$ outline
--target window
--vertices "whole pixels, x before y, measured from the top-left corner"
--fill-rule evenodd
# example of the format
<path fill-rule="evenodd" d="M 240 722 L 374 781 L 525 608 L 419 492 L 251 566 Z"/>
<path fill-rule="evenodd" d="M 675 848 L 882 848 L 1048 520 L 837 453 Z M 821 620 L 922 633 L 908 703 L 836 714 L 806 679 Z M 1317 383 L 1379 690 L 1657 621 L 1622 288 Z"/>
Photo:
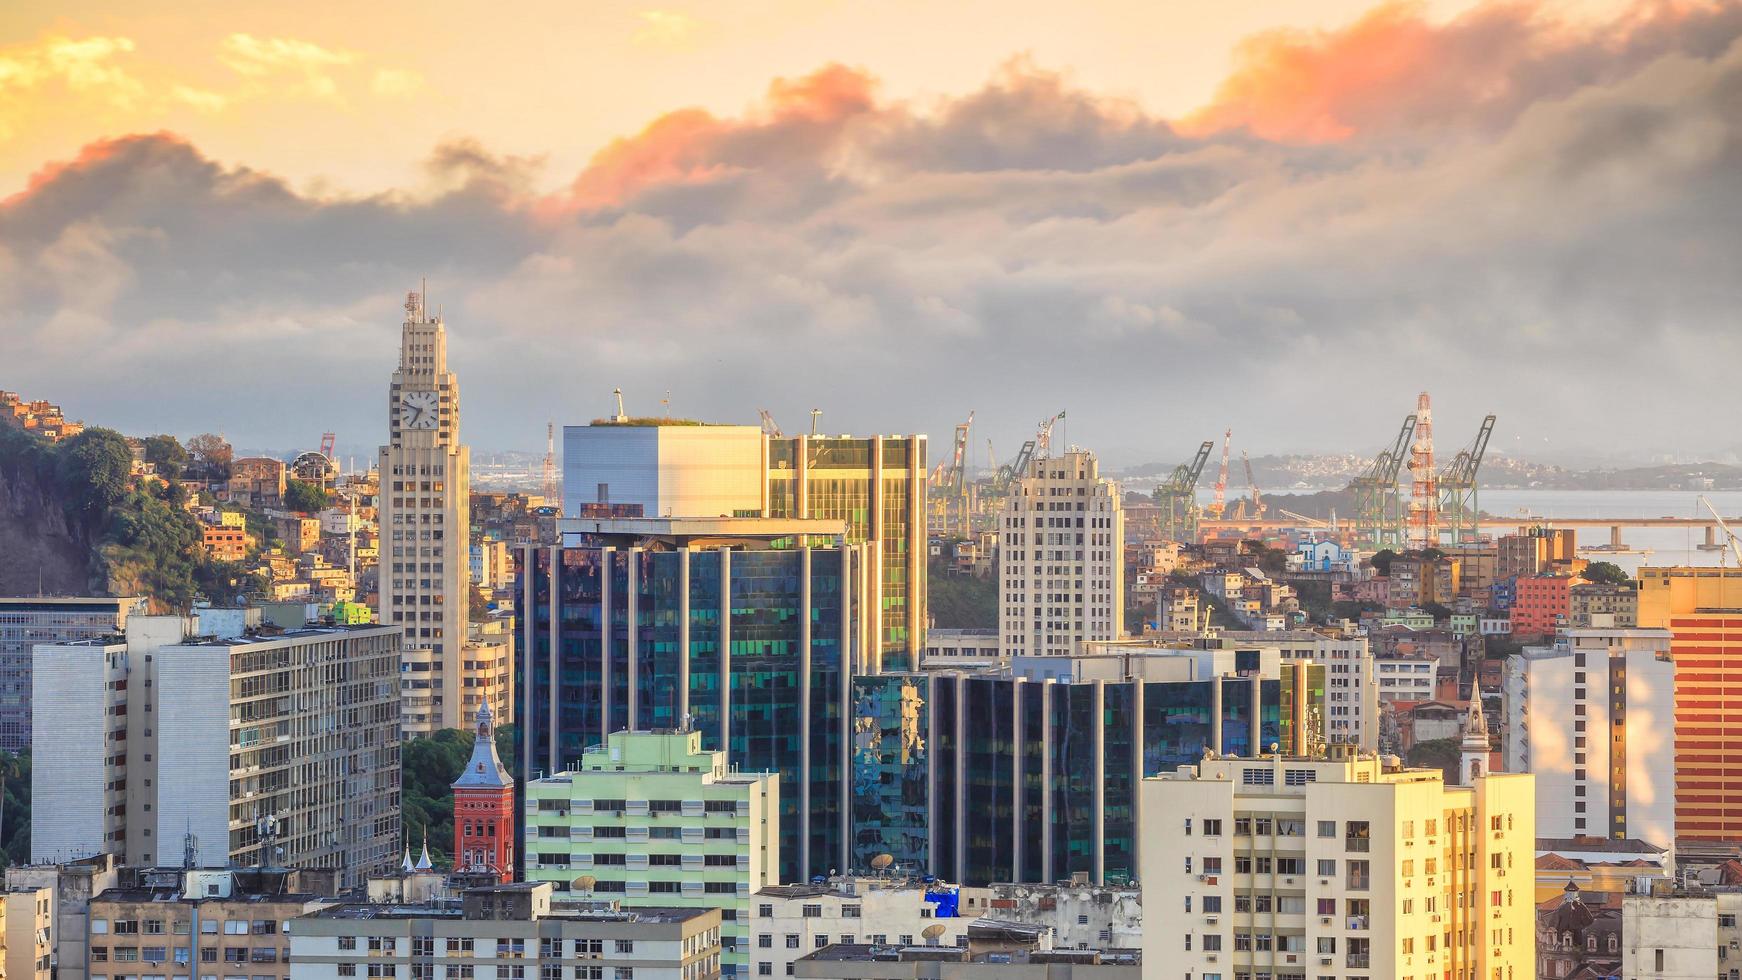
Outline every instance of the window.
<path fill-rule="evenodd" d="M 1203 911 L 1206 914 L 1219 914 L 1222 910 L 1222 897 L 1218 895 L 1207 895 L 1202 897 Z"/>
<path fill-rule="evenodd" d="M 1317 862 L 1317 874 L 1323 877 L 1334 877 L 1337 873 L 1337 861 L 1334 859 L 1319 859 Z"/>
<path fill-rule="evenodd" d="M 615 952 L 622 954 L 634 953 L 634 940 L 615 940 Z"/>
<path fill-rule="evenodd" d="M 1205 836 L 1221 836 L 1222 832 L 1222 821 L 1219 819 L 1207 819 L 1203 821 L 1203 832 Z"/>
<path fill-rule="evenodd" d="M 1336 835 L 1336 822 L 1329 820 L 1317 821 L 1317 836 L 1321 838 L 1334 838 Z"/>

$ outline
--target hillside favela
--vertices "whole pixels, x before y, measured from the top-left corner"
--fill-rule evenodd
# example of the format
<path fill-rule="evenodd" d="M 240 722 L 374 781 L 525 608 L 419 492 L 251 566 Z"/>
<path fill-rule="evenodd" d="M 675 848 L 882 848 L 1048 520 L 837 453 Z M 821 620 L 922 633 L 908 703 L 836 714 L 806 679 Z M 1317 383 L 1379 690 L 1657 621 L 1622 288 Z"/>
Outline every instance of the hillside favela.
<path fill-rule="evenodd" d="M 1252 0 L 1223 4 L 950 0 L 273 4 L 76 2 L 0 6 L 0 980 L 1739 980 L 1742 957 L 1742 0 Z"/>

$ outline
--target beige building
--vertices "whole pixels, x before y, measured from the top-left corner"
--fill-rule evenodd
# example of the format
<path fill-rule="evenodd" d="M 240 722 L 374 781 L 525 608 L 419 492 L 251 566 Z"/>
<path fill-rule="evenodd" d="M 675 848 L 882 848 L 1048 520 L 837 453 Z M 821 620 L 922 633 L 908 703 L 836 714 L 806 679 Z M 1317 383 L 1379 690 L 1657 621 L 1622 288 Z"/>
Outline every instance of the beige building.
<path fill-rule="evenodd" d="M 4 893 L 4 977 L 13 980 L 50 980 L 55 946 L 55 908 L 53 887 L 7 887 Z"/>
<path fill-rule="evenodd" d="M 295 922 L 291 945 L 297 980 L 351 980 L 355 978 L 395 978 L 399 980 L 539 980 L 714 980 L 721 972 L 720 910 L 709 908 L 621 908 L 609 901 L 555 902 L 550 883 L 523 883 L 466 889 L 460 902 L 437 900 L 408 905 L 348 904 L 324 909 Z"/>
<path fill-rule="evenodd" d="M 482 699 L 488 699 L 493 713 L 506 723 L 514 716 L 507 668 L 494 666 L 506 657 L 472 657 L 467 651 L 469 610 L 470 450 L 460 441 L 460 394 L 456 376 L 447 369 L 445 326 L 440 314 L 429 315 L 419 294 L 412 293 L 405 304 L 400 363 L 392 378 L 388 398 L 389 443 L 379 453 L 379 619 L 404 628 L 403 729 L 408 736 L 467 726 Z M 474 665 L 482 661 L 493 665 L 481 670 Z"/>
<path fill-rule="evenodd" d="M 947 926 L 936 922 L 918 944 L 834 944 L 818 949 L 794 963 L 791 975 L 810 980 L 1141 980 L 1145 975 L 1142 952 L 1135 949 L 1069 949 L 1055 947 L 1051 929 L 990 918 Z M 1153 975 L 1163 975 L 1159 966 Z"/>
<path fill-rule="evenodd" d="M 283 869 L 251 870 L 191 870 L 173 869 L 126 870 L 124 884 L 92 898 L 86 946 L 90 980 L 116 980 L 144 976 L 186 980 L 204 977 L 246 976 L 251 980 L 291 980 L 289 921 L 327 904 L 319 895 L 293 890 L 296 872 Z"/>
<path fill-rule="evenodd" d="M 1060 456 L 1035 459 L 1027 472 L 1014 482 L 999 518 L 1000 646 L 1007 655 L 1073 655 L 1084 642 L 1121 639 L 1124 635 L 1123 518 L 1118 485 L 1099 476 L 1097 459 L 1091 452 L 1073 449 Z"/>
<path fill-rule="evenodd" d="M 1733 887 L 1705 888 L 1659 888 L 1648 894 L 1630 894 L 1623 897 L 1621 954 L 1622 976 L 1631 980 L 1704 980 L 1709 977 L 1726 977 L 1741 964 L 1737 918 L 1742 911 L 1742 892 Z"/>
<path fill-rule="evenodd" d="M 86 961 L 89 905 L 92 897 L 117 885 L 117 854 L 105 853 L 91 858 L 59 865 L 47 864 L 14 865 L 6 869 L 5 883 L 8 890 L 45 889 L 52 891 L 55 904 L 53 919 L 54 960 L 53 964 L 55 980 L 87 980 Z"/>
<path fill-rule="evenodd" d="M 1440 770 L 1404 770 L 1388 757 L 1213 759 L 1144 781 L 1144 813 L 1157 815 L 1145 830 L 1141 877 L 1145 894 L 1144 959 L 1169 964 L 1175 976 L 1310 976 L 1343 980 L 1526 979 L 1534 974 L 1534 791 L 1530 775 L 1486 774 L 1485 727 L 1475 711 L 1467 730 L 1463 785 L 1445 785 Z"/>
<path fill-rule="evenodd" d="M 1626 629 L 1637 626 L 1639 599 L 1637 587 L 1632 584 L 1614 585 L 1586 582 L 1569 587 L 1569 625 L 1573 628 L 1590 628 L 1596 626 Z"/>

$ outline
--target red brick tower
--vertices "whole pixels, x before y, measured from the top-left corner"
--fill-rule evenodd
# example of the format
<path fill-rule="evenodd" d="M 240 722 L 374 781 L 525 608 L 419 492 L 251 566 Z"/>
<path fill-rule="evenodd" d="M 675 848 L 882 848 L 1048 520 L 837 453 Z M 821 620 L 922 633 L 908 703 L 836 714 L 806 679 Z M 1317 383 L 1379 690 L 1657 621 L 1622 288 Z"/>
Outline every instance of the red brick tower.
<path fill-rule="evenodd" d="M 486 703 L 478 711 L 474 748 L 465 770 L 454 783 L 455 871 L 491 871 L 504 883 L 514 879 L 514 782 L 498 756 L 491 712 Z"/>

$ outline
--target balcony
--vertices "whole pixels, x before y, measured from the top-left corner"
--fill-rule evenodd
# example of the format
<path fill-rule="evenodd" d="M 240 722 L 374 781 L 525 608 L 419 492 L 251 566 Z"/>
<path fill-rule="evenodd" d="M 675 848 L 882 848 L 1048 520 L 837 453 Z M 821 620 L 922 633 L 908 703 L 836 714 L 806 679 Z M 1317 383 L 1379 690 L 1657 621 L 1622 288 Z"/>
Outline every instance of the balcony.
<path fill-rule="evenodd" d="M 1347 916 L 1345 925 L 1346 929 L 1360 931 L 1368 931 L 1370 927 L 1369 922 L 1369 916 L 1358 915 L 1356 916 Z"/>
<path fill-rule="evenodd" d="M 1351 852 L 1360 852 L 1364 853 L 1370 850 L 1370 838 L 1345 838 L 1345 850 Z"/>
<path fill-rule="evenodd" d="M 1364 891 L 1370 889 L 1370 877 L 1367 875 L 1350 875 L 1346 880 L 1346 888 L 1350 890 L 1357 890 Z"/>
<path fill-rule="evenodd" d="M 1361 954 L 1349 953 L 1346 959 L 1346 967 L 1350 969 L 1369 969 L 1371 958 L 1369 954 Z"/>

